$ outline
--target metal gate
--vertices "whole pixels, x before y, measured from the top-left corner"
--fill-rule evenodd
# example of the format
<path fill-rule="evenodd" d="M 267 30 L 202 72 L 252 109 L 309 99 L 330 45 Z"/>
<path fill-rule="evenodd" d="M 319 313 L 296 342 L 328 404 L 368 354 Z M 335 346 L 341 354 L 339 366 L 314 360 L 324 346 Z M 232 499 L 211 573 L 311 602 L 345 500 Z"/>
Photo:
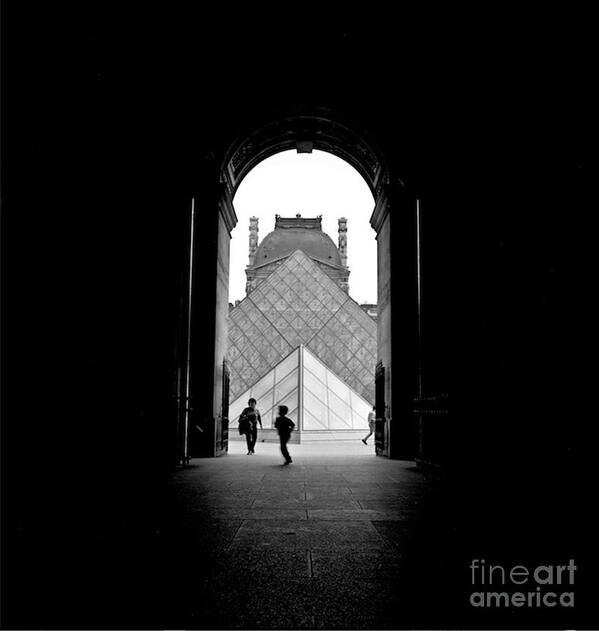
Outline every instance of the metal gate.
<path fill-rule="evenodd" d="M 223 359 L 222 393 L 221 425 L 220 450 L 225 453 L 228 449 L 229 419 L 229 401 L 230 379 L 230 370 L 226 359 Z"/>
<path fill-rule="evenodd" d="M 375 373 L 375 412 L 376 416 L 375 425 L 375 447 L 377 455 L 381 455 L 385 450 L 385 369 L 381 360 L 376 364 Z"/>

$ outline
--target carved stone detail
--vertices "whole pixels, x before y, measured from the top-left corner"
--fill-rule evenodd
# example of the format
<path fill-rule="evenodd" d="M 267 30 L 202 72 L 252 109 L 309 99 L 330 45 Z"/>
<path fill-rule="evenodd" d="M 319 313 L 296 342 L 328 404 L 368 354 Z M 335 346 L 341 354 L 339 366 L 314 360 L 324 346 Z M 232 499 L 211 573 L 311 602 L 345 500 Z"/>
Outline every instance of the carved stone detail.
<path fill-rule="evenodd" d="M 258 246 L 258 224 L 259 220 L 258 217 L 252 216 L 254 217 L 250 217 L 249 226 L 249 260 L 248 265 L 253 267 L 255 260 L 255 256 Z"/>
<path fill-rule="evenodd" d="M 341 265 L 347 268 L 347 219 L 343 217 L 338 219 L 338 246 L 341 259 Z"/>
<path fill-rule="evenodd" d="M 314 150 L 328 151 L 346 160 L 357 169 L 374 189 L 380 180 L 382 159 L 366 139 L 344 124 L 331 120 L 331 112 L 320 107 L 317 111 L 303 112 L 299 111 L 280 119 L 266 124 L 231 148 L 223 166 L 223 170 L 229 191 L 233 193 L 246 173 L 262 160 L 280 151 L 291 149 L 303 151 Z"/>

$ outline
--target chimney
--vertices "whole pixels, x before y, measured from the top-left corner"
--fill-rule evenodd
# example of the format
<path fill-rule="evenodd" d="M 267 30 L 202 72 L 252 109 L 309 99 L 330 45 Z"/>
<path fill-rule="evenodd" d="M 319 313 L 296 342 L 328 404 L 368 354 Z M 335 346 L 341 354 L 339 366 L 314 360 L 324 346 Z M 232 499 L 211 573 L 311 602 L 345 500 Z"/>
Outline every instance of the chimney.
<path fill-rule="evenodd" d="M 249 266 L 253 266 L 258 245 L 258 217 L 250 217 L 249 230 Z"/>
<path fill-rule="evenodd" d="M 341 260 L 341 264 L 343 267 L 347 267 L 347 219 L 343 217 L 338 220 L 339 227 L 338 230 L 338 247 L 340 255 Z"/>

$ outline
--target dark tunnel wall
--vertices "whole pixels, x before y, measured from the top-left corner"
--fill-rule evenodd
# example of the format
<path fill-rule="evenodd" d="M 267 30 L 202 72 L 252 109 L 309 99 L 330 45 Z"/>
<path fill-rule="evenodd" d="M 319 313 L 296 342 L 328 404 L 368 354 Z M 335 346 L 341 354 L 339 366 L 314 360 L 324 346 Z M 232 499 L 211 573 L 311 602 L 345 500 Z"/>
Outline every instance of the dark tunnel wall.
<path fill-rule="evenodd" d="M 173 461 L 175 352 L 181 292 L 185 285 L 190 198 L 200 197 L 197 304 L 206 321 L 198 342 L 195 378 L 210 401 L 212 385 L 211 348 L 219 161 L 235 138 L 290 107 L 323 106 L 348 118 L 379 140 L 395 178 L 400 177 L 422 207 L 423 351 L 425 393 L 449 393 L 450 406 L 445 457 L 456 482 L 456 500 L 475 529 L 484 511 L 469 504 L 474 496 L 485 505 L 500 504 L 524 516 L 549 513 L 550 495 L 570 488 L 578 417 L 572 411 L 572 393 L 577 392 L 576 285 L 578 223 L 586 214 L 584 132 L 588 98 L 583 65 L 565 67 L 561 50 L 548 49 L 540 62 L 527 55 L 526 36 L 512 40 L 511 55 L 480 37 L 473 47 L 411 46 L 406 23 L 369 30 L 342 21 L 311 26 L 309 39 L 299 24 L 284 31 L 243 30 L 195 10 L 146 11 L 144 15 L 91 13 L 69 20 L 77 26 L 48 32 L 42 13 L 27 21 L 28 39 L 13 44 L 19 51 L 19 73 L 12 76 L 11 123 L 5 127 L 13 174 L 5 192 L 4 268 L 7 311 L 5 326 L 4 497 L 12 528 L 34 527 L 42 513 L 66 524 L 73 517 L 94 531 L 98 522 L 113 524 L 151 492 L 151 481 L 168 472 Z M 533 502 L 524 489 L 540 489 Z M 584 53 L 582 39 L 570 55 Z M 396 250 L 394 266 L 407 254 Z"/>

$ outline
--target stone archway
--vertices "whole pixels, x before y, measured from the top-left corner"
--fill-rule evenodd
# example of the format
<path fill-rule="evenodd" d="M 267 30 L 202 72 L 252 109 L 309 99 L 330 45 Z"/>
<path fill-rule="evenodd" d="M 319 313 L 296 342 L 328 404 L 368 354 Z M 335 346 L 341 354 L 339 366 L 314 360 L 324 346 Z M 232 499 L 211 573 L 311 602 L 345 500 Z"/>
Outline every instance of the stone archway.
<path fill-rule="evenodd" d="M 353 166 L 364 178 L 376 199 L 382 194 L 383 185 L 389 176 L 380 151 L 373 148 L 372 141 L 357 133 L 348 126 L 321 112 L 320 114 L 298 114 L 273 121 L 258 128 L 245 138 L 236 141 L 230 148 L 224 159 L 221 171 L 223 183 L 226 185 L 228 194 L 232 197 L 243 179 L 257 164 L 272 155 L 290 149 L 308 153 L 315 149 L 331 153 L 343 159 Z"/>
<path fill-rule="evenodd" d="M 411 384 L 415 379 L 417 362 L 414 357 L 414 349 L 396 343 L 416 336 L 416 321 L 410 317 L 395 318 L 393 299 L 397 293 L 402 296 L 403 312 L 415 315 L 415 257 L 411 256 L 415 246 L 412 205 L 403 183 L 396 175 L 392 178 L 383 153 L 376 142 L 329 112 L 295 112 L 257 126 L 249 134 L 234 141 L 223 156 L 219 172 L 218 223 L 216 230 L 216 286 L 212 388 L 213 427 L 202 438 L 204 455 L 218 455 L 226 450 L 223 432 L 228 431 L 223 416 L 223 384 L 227 379 L 225 361 L 227 346 L 228 282 L 230 237 L 237 220 L 232 199 L 243 178 L 261 161 L 279 152 L 292 149 L 299 152 L 326 151 L 344 159 L 361 174 L 373 194 L 375 205 L 370 221 L 377 238 L 378 314 L 377 348 L 380 374 L 385 376 L 377 386 L 377 417 L 382 418 L 378 428 L 384 432 L 384 445 L 379 454 L 393 457 L 409 456 L 413 450 L 400 436 L 399 419 L 406 425 L 414 392 Z M 403 263 L 403 272 L 396 278 L 392 272 L 396 263 L 392 254 L 392 206 L 394 210 L 394 231 L 399 228 L 403 237 L 399 242 L 403 255 L 397 259 Z M 402 389 L 394 388 L 392 381 L 394 373 L 405 381 L 406 387 Z M 393 404 L 399 390 L 403 390 L 402 405 Z M 402 358 L 402 368 L 393 372 L 398 357 Z"/>

